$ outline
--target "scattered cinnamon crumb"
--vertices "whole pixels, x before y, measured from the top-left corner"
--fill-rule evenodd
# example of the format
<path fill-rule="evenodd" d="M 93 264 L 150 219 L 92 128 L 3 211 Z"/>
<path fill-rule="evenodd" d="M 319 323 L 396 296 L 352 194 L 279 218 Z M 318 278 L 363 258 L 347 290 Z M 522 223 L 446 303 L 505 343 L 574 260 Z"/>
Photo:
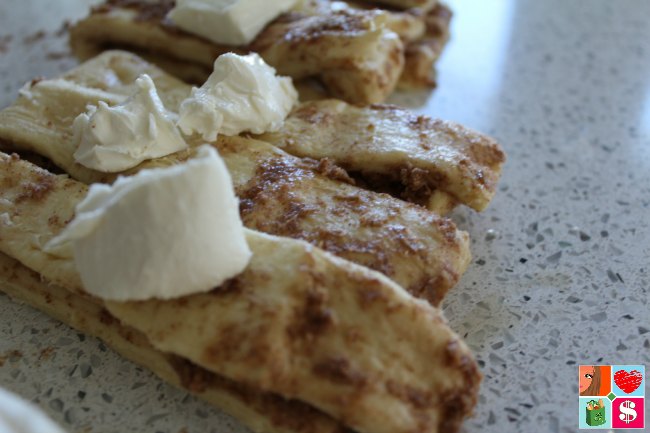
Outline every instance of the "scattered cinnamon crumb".
<path fill-rule="evenodd" d="M 39 357 L 39 360 L 48 360 L 52 355 L 55 351 L 55 348 L 53 347 L 48 347 L 46 348 L 41 350 Z"/>
<path fill-rule="evenodd" d="M 10 42 L 12 41 L 13 37 L 12 35 L 3 35 L 5 36 L 0 36 L 0 54 L 6 53 L 8 51 Z"/>
<path fill-rule="evenodd" d="M 45 79 L 46 78 L 42 76 L 38 76 L 34 78 L 30 81 L 30 88 L 37 84 Z"/>
<path fill-rule="evenodd" d="M 32 44 L 42 39 L 46 36 L 46 32 L 42 30 L 40 30 L 23 38 L 23 43 L 28 44 Z"/>
<path fill-rule="evenodd" d="M 3 355 L 0 355 L 0 367 L 3 367 L 6 361 L 13 358 L 21 358 L 23 355 L 21 351 L 17 350 L 12 350 L 7 352 Z"/>
<path fill-rule="evenodd" d="M 47 196 L 54 187 L 54 176 L 48 173 L 48 174 L 41 173 L 32 181 L 23 183 L 22 186 L 21 191 L 16 197 L 14 201 L 17 204 L 27 200 L 34 201 L 41 201 Z"/>
<path fill-rule="evenodd" d="M 59 60 L 65 58 L 71 57 L 71 53 L 69 52 L 49 52 L 51 53 L 47 53 L 45 57 L 49 60 Z"/>
<path fill-rule="evenodd" d="M 61 27 L 55 34 L 56 37 L 62 37 L 66 35 L 69 31 L 70 28 L 72 24 L 69 20 L 65 20 L 67 21 L 64 21 Z"/>

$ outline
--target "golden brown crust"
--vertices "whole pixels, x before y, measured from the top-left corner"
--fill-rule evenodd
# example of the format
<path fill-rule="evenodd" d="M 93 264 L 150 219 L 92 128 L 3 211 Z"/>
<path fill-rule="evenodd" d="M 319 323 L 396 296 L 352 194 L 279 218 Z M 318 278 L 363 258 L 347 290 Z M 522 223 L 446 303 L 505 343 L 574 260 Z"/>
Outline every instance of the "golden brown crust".
<path fill-rule="evenodd" d="M 351 0 L 344 2 L 350 7 L 356 9 L 368 10 L 379 9 L 386 12 L 386 26 L 391 30 L 398 34 L 406 46 L 410 43 L 421 39 L 425 36 L 426 30 L 425 15 L 425 11 L 419 8 L 414 8 L 403 10 L 393 8 L 370 1 L 358 0 Z M 328 0 L 308 0 L 312 3 L 330 4 L 330 8 L 333 3 Z M 323 9 L 327 6 L 321 5 L 319 9 Z M 336 5 L 341 4 L 339 1 Z"/>
<path fill-rule="evenodd" d="M 105 302 L 107 310 L 121 322 L 141 331 L 157 349 L 176 354 L 220 375 L 252 387 L 303 401 L 329 414 L 355 429 L 380 433 L 421 431 L 434 432 L 451 417 L 461 419 L 473 407 L 480 375 L 468 350 L 448 328 L 439 310 L 415 299 L 382 275 L 330 255 L 303 242 L 246 231 L 253 258 L 247 269 L 224 288 L 169 301 Z M 50 186 L 35 203 L 27 201 L 18 205 L 20 217 L 0 221 L 0 251 L 7 252 L 49 280 L 55 275 L 62 276 L 61 283 L 67 288 L 78 279 L 70 263 L 55 273 L 50 265 L 53 258 L 38 245 L 28 249 L 7 248 L 36 236 L 49 240 L 61 227 L 40 224 L 40 220 L 71 213 L 85 187 L 77 182 L 51 175 Z M 48 175 L 29 163 L 0 154 L 8 169 L 0 172 L 17 180 L 14 189 L 0 191 L 2 206 L 10 207 L 12 197 L 33 179 Z M 190 379 L 190 383 L 205 383 L 207 378 Z M 56 203 L 56 207 L 42 205 L 41 200 Z M 104 314 L 98 319 L 111 323 Z M 67 263 L 63 256 L 58 263 Z"/>
<path fill-rule="evenodd" d="M 449 289 L 457 283 L 470 261 L 468 236 L 449 221 L 419 207 L 382 194 L 377 194 L 351 185 L 346 172 L 326 160 L 305 160 L 291 156 L 266 143 L 239 137 L 222 137 L 215 143 L 228 167 L 242 204 L 242 215 L 247 226 L 267 233 L 302 239 L 347 259 L 384 273 L 418 297 L 422 297 L 437 305 Z M 73 177 L 86 183 L 112 181 L 115 176 L 90 170 L 74 162 L 73 155 L 75 148 L 70 131 L 73 118 L 99 97 L 117 100 L 120 95 L 128 94 L 136 77 L 145 72 L 153 77 L 163 102 L 169 109 L 174 110 L 190 88 L 132 55 L 119 52 L 109 52 L 64 75 L 67 81 L 44 80 L 29 88 L 30 98 L 22 97 L 12 106 L 0 112 L 0 138 L 5 140 L 5 148 L 33 151 L 51 159 Z M 178 163 L 190 156 L 188 151 L 145 163 L 125 175 L 141 169 Z"/>
<path fill-rule="evenodd" d="M 116 8 L 129 8 L 138 12 L 135 18 L 138 21 L 144 21 L 161 22 L 165 20 L 167 14 L 175 6 L 175 0 L 158 0 L 155 2 L 144 0 L 106 0 L 104 4 L 99 5 L 92 8 L 92 13 L 107 13 Z"/>
<path fill-rule="evenodd" d="M 85 194 L 85 188 L 79 188 L 77 182 L 50 173 L 22 160 L 15 153 L 10 156 L 0 152 L 0 241 L 3 246 L 1 250 L 27 264 L 42 262 L 44 270 L 50 276 L 49 280 L 58 283 L 65 282 L 71 291 L 82 292 L 81 280 L 77 276 L 68 279 L 69 275 L 74 274 L 74 266 L 67 261 L 54 258 L 46 260 L 42 249 L 51 238 L 47 233 L 57 233 L 74 217 L 74 211 L 61 204 L 68 200 L 81 199 Z"/>
<path fill-rule="evenodd" d="M 443 380 L 433 385 L 424 378 L 422 369 L 436 365 L 439 373 L 450 368 L 454 377 L 462 377 L 462 390 L 476 386 L 477 370 L 464 371 L 474 362 L 461 347 L 457 337 L 447 338 L 441 330 L 441 317 L 427 314 L 426 309 L 405 304 L 388 291 L 380 279 L 372 280 L 358 275 L 355 284 L 349 285 L 334 268 L 322 269 L 319 255 L 305 256 L 290 271 L 295 284 L 286 284 L 288 276 L 276 264 L 274 273 L 253 274 L 252 270 L 237 278 L 242 292 L 196 296 L 191 299 L 163 303 L 157 302 L 119 304 L 109 303 L 109 310 L 122 320 L 144 331 L 158 348 L 183 354 L 201 365 L 222 371 L 230 377 L 312 403 L 350 426 L 363 431 L 383 432 L 400 431 L 438 431 L 438 426 L 446 416 L 456 418 L 473 406 L 472 399 L 461 399 L 465 393 Z M 251 265 L 259 270 L 265 269 L 254 260 L 269 261 L 268 253 L 281 255 L 278 261 L 294 262 L 293 257 L 274 246 L 272 252 L 257 249 Z M 384 358 L 375 348 L 383 342 L 391 341 L 388 358 Z M 404 416 L 387 418 L 372 407 L 376 404 L 391 413 L 400 413 Z M 416 346 L 426 347 L 420 356 L 409 353 Z M 244 320 L 240 312 L 242 298 L 247 312 Z M 412 363 L 419 358 L 426 359 L 426 367 Z M 280 299 L 277 281 L 282 281 L 284 294 Z M 399 335 L 410 342 L 405 345 L 394 339 Z M 450 413 L 435 414 L 440 406 Z M 197 341 L 187 344 L 189 334 Z M 162 317 L 176 318 L 160 323 Z M 413 373 L 419 379 L 409 380 Z M 255 289 L 265 285 L 263 292 Z M 436 335 L 428 334 L 436 328 Z M 211 305 L 208 311 L 202 308 Z"/>
<path fill-rule="evenodd" d="M 318 75 L 332 96 L 357 103 L 370 103 L 383 101 L 394 89 L 403 69 L 404 56 L 402 42 L 396 34 L 384 28 L 383 23 L 385 17 L 381 12 L 373 11 L 342 10 L 325 15 L 304 16 L 300 14 L 289 16 L 266 28 L 256 39 L 250 47 L 252 51 L 256 51 L 281 74 L 297 78 L 303 78 Z"/>
<path fill-rule="evenodd" d="M 336 255 L 379 271 L 393 279 L 413 294 L 437 305 L 447 291 L 457 283 L 469 261 L 468 237 L 458 230 L 450 220 L 442 218 L 415 205 L 405 203 L 383 194 L 372 193 L 350 185 L 347 173 L 339 168 L 334 168 L 327 162 L 290 157 L 282 152 L 272 151 L 265 144 L 249 140 L 223 138 L 216 144 L 231 173 L 248 173 L 245 177 L 235 176 L 235 185 L 240 201 L 241 215 L 246 226 L 268 233 L 305 240 Z M 327 177 L 343 178 L 347 183 L 332 182 L 321 176 L 324 169 Z"/>
<path fill-rule="evenodd" d="M 142 54 L 150 54 L 154 60 L 169 58 L 162 66 L 172 67 L 182 77 L 186 78 L 183 63 L 190 63 L 189 71 L 193 77 L 197 75 L 197 66 L 209 73 L 215 58 L 225 52 L 234 51 L 242 53 L 256 51 L 282 74 L 296 78 L 317 77 L 323 82 L 330 94 L 353 102 L 370 103 L 383 101 L 393 90 L 402 72 L 404 60 L 403 44 L 397 35 L 383 26 L 383 13 L 375 11 L 345 10 L 322 15 L 311 15 L 300 13 L 285 14 L 271 23 L 249 47 L 220 46 L 179 30 L 163 17 L 166 7 L 171 7 L 170 3 L 152 5 L 142 1 L 113 1 L 94 9 L 90 16 L 71 28 L 71 45 L 78 58 L 87 59 L 107 48 L 128 48 Z"/>
<path fill-rule="evenodd" d="M 365 185 L 376 190 L 389 193 L 428 207 L 435 192 L 442 192 L 451 196 L 456 201 L 467 205 L 477 210 L 483 210 L 488 204 L 495 192 L 505 155 L 500 146 L 492 139 L 455 123 L 418 116 L 398 107 L 386 105 L 374 105 L 370 107 L 358 107 L 334 100 L 304 102 L 294 110 L 279 131 L 257 137 L 299 157 L 321 158 L 326 157 L 345 169 Z"/>
<path fill-rule="evenodd" d="M 247 239 L 255 255 L 247 270 L 224 286 L 207 293 L 174 300 L 105 304 L 106 309 L 92 314 L 100 330 L 124 325 L 129 343 L 140 335 L 157 349 L 145 353 L 153 359 L 165 351 L 165 371 L 173 370 L 172 379 L 198 393 L 217 392 L 215 399 L 240 416 L 253 416 L 253 430 L 325 433 L 346 426 L 371 433 L 454 432 L 475 404 L 480 374 L 466 346 L 448 328 L 439 310 L 411 297 L 406 291 L 380 274 L 331 255 L 305 242 L 264 235 L 247 229 Z M 249 139 L 224 137 L 215 143 L 231 171 L 242 205 L 242 213 L 248 227 L 266 227 L 269 232 L 303 239 L 384 271 L 396 279 L 411 277 L 410 292 L 438 301 L 440 293 L 427 291 L 457 281 L 456 269 L 467 265 L 467 239 L 450 221 L 395 199 L 355 188 L 347 172 L 327 159 L 313 160 L 291 157 L 265 143 Z M 130 56 L 110 52 L 96 63 L 103 66 L 99 75 L 86 66 L 65 75 L 65 80 L 45 80 L 31 85 L 19 103 L 0 114 L 0 132 L 4 146 L 20 146 L 49 155 L 64 169 L 92 180 L 104 176 L 78 167 L 71 158 L 70 122 L 86 103 L 99 100 L 118 101 L 127 93 L 138 70 L 151 69 L 165 103 L 173 107 L 188 89 Z M 42 246 L 70 220 L 74 206 L 87 189 L 77 182 L 41 170 L 15 156 L 0 155 L 0 249 L 41 274 L 36 277 L 63 284 L 67 305 L 85 297 L 69 257 L 46 254 Z M 407 167 L 402 180 L 414 190 L 428 183 L 427 174 L 419 167 Z M 466 133 L 474 160 L 489 164 L 494 155 L 472 147 L 472 134 Z M 192 151 L 142 165 L 169 165 L 190 157 Z M 378 106 L 371 109 L 400 118 L 393 107 Z M 412 279 L 414 269 L 423 277 Z M 52 292 L 44 300 L 53 304 Z"/>
<path fill-rule="evenodd" d="M 76 55 L 84 61 L 106 49 L 127 49 L 135 52 L 173 74 L 189 82 L 202 83 L 212 70 L 212 64 L 216 56 L 229 51 L 244 53 L 257 50 L 267 61 L 284 73 L 296 78 L 316 75 L 326 86 L 330 96 L 337 96 L 349 101 L 363 103 L 383 101 L 398 82 L 400 87 L 429 87 L 435 85 L 433 67 L 448 39 L 451 10 L 440 2 L 428 10 L 418 8 L 376 11 L 377 2 L 352 1 L 348 4 L 323 0 L 305 0 L 297 11 L 285 14 L 268 27 L 250 47 L 227 47 L 214 44 L 180 30 L 164 16 L 173 6 L 173 0 L 153 3 L 142 0 L 111 0 L 93 9 L 92 14 L 71 28 L 71 45 Z M 384 26 L 391 32 L 370 31 L 367 23 L 372 23 L 372 27 Z M 294 42 L 285 45 L 284 38 L 285 32 Z M 401 43 L 389 34 L 398 34 Z"/>
<path fill-rule="evenodd" d="M 275 394 L 265 393 L 215 374 L 181 357 L 157 351 L 142 333 L 122 324 L 105 309 L 101 300 L 87 295 L 75 294 L 64 288 L 43 280 L 41 276 L 5 254 L 0 253 L 0 290 L 15 300 L 32 306 L 84 333 L 102 339 L 107 345 L 126 358 L 149 369 L 165 381 L 187 390 L 202 399 L 228 412 L 254 431 L 268 433 L 342 433 L 351 431 L 335 420 L 310 406 L 298 401 L 285 399 Z"/>
<path fill-rule="evenodd" d="M 426 31 L 424 36 L 420 39 L 409 42 L 405 48 L 405 67 L 399 83 L 400 88 L 411 88 L 434 87 L 436 86 L 434 67 L 450 37 L 450 23 L 452 16 L 452 11 L 445 5 L 439 2 L 425 17 Z"/>

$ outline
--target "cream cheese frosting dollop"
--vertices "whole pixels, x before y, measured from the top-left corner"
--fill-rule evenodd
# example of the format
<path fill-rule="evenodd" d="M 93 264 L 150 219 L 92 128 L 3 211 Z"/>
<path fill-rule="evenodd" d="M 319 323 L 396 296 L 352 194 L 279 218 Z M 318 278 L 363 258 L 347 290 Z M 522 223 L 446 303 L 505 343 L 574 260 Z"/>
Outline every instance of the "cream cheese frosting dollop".
<path fill-rule="evenodd" d="M 235 46 L 249 44 L 269 22 L 295 5 L 298 0 L 177 0 L 175 6 L 167 16 L 178 27 L 190 33 L 198 35 L 216 43 Z"/>
<path fill-rule="evenodd" d="M 219 133 L 231 136 L 246 132 L 258 134 L 270 131 L 276 131 L 281 128 L 286 118 L 298 100 L 298 94 L 290 78 L 277 76 L 275 69 L 265 63 L 257 53 L 243 56 L 232 53 L 227 53 L 217 58 L 214 64 L 214 71 L 202 87 L 192 89 L 191 96 L 181 103 L 178 125 L 184 134 L 189 135 L 197 132 L 205 140 L 214 141 Z"/>
<path fill-rule="evenodd" d="M 0 432 L 5 433 L 64 433 L 64 431 L 51 420 L 39 408 L 4 389 L 0 387 Z"/>
<path fill-rule="evenodd" d="M 62 233 L 46 245 L 46 251 L 53 251 L 71 243 L 75 264 L 86 291 L 105 300 L 123 301 L 156 299 L 169 299 L 211 290 L 244 270 L 250 260 L 251 252 L 247 244 L 231 179 L 224 162 L 213 147 L 203 145 L 197 149 L 197 155 L 183 164 L 141 171 L 132 177 L 120 177 L 113 185 L 93 184 L 84 200 L 77 205 L 75 217 Z"/>
<path fill-rule="evenodd" d="M 74 154 L 75 161 L 89 168 L 104 172 L 119 172 L 136 166 L 146 160 L 165 156 L 187 148 L 187 144 L 176 127 L 174 115 L 166 110 L 158 96 L 154 82 L 148 75 L 143 74 L 136 81 L 136 92 L 122 104 L 111 106 L 101 100 L 97 106 L 92 105 L 88 107 L 88 111 L 79 115 L 73 123 L 74 137 L 77 148 Z"/>

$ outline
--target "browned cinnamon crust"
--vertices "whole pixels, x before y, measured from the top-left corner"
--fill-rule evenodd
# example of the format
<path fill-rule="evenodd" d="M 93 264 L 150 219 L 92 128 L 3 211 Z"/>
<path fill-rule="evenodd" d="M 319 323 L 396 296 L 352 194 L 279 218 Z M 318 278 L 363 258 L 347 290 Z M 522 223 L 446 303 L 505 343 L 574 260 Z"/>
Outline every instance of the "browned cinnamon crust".
<path fill-rule="evenodd" d="M 319 15 L 300 13 L 288 13 L 275 20 L 247 47 L 220 46 L 175 28 L 164 16 L 174 3 L 153 4 L 136 0 L 126 1 L 121 0 L 108 2 L 94 9 L 90 16 L 76 24 L 71 30 L 71 45 L 78 58 L 87 59 L 108 48 L 126 48 L 145 55 L 185 79 L 197 77 L 203 69 L 206 77 L 211 71 L 214 59 L 222 53 L 232 51 L 243 53 L 256 51 L 281 74 L 297 79 L 313 77 L 320 79 L 331 95 L 354 102 L 365 103 L 380 102 L 393 91 L 402 72 L 404 61 L 403 44 L 399 37 L 384 26 L 385 15 L 379 11 L 341 10 Z"/>
<path fill-rule="evenodd" d="M 108 0 L 103 4 L 91 8 L 93 13 L 105 13 L 109 12 L 114 8 L 131 8 L 138 12 L 135 18 L 138 21 L 146 21 L 159 22 L 164 21 L 167 14 L 175 6 L 175 0 L 158 0 L 155 2 L 144 0 Z"/>
<path fill-rule="evenodd" d="M 389 193 L 433 209 L 430 203 L 432 197 L 441 192 L 450 196 L 454 201 L 468 205 L 477 210 L 484 210 L 495 193 L 505 155 L 500 146 L 491 138 L 454 123 L 415 115 L 399 107 L 387 105 L 375 105 L 368 107 L 358 107 L 334 100 L 304 102 L 293 111 L 279 131 L 262 135 L 257 138 L 273 144 L 290 153 L 302 157 L 318 158 L 327 157 L 349 172 L 364 185 L 376 190 Z"/>
<path fill-rule="evenodd" d="M 179 356 L 157 351 L 142 333 L 121 323 L 105 309 L 101 300 L 87 295 L 75 294 L 60 286 L 44 281 L 40 275 L 8 256 L 0 252 L 0 290 L 15 300 L 32 306 L 84 333 L 101 339 L 110 347 L 124 357 L 147 368 L 167 382 L 184 389 L 238 417 L 242 422 L 254 431 L 280 433 L 353 433 L 350 429 L 318 410 L 300 401 L 285 399 L 278 395 L 260 391 L 211 372 Z"/>
<path fill-rule="evenodd" d="M 184 389 L 238 417 L 239 420 L 254 431 L 269 433 L 351 433 L 355 431 L 310 406 L 295 400 L 288 400 L 271 393 L 265 393 L 215 374 L 181 357 L 156 351 L 141 332 L 122 324 L 105 309 L 97 298 L 71 293 L 62 287 L 43 281 L 40 275 L 0 252 L 0 290 L 15 300 L 32 306 L 84 333 L 101 339 L 110 347 L 124 357 L 149 369 L 165 381 Z M 447 396 L 444 400 L 444 412 L 451 415 L 442 419 L 437 430 L 442 433 L 457 431 L 462 423 L 462 411 L 476 403 L 460 394 Z M 348 362 L 338 359 L 333 359 L 318 366 L 319 371 L 335 380 L 358 382 L 363 380 L 347 371 Z M 424 406 L 429 399 L 429 395 L 393 383 L 389 386 L 390 392 L 409 400 L 416 406 Z M 447 354 L 450 363 L 457 363 L 469 377 L 468 383 L 472 383 L 478 373 L 457 352 L 452 342 Z M 464 393 L 471 394 L 472 390 L 468 388 Z"/>
<path fill-rule="evenodd" d="M 346 2 L 351 7 L 364 10 L 382 9 L 391 11 L 386 15 L 386 26 L 399 35 L 405 45 L 405 66 L 398 84 L 401 89 L 435 87 L 436 83 L 434 65 L 440 56 L 450 36 L 450 23 L 452 16 L 452 12 L 446 4 L 435 2 L 428 2 L 428 7 L 409 7 L 408 4 L 418 2 L 387 1 L 351 0 Z M 307 0 L 304 7 L 310 14 L 324 14 L 331 10 L 333 4 L 341 5 L 341 2 L 330 2 L 330 0 Z"/>
<path fill-rule="evenodd" d="M 168 301 L 155 300 L 123 303 L 104 302 L 107 312 L 95 312 L 93 318 L 106 326 L 114 323 L 110 316 L 142 332 L 157 351 L 147 354 L 145 365 L 156 364 L 158 351 L 171 352 L 229 380 L 307 403 L 358 430 L 380 433 L 438 432 L 442 426 L 456 427 L 474 405 L 480 375 L 468 349 L 447 327 L 439 310 L 415 300 L 385 277 L 325 253 L 303 242 L 271 237 L 247 230 L 247 238 L 254 255 L 248 268 L 222 289 Z M 1 178 L 13 185 L 0 191 L 0 212 L 9 215 L 0 220 L 0 251 L 10 254 L 39 273 L 46 281 L 59 274 L 63 287 L 75 287 L 77 278 L 69 259 L 62 257 L 59 263 L 68 265 L 58 270 L 48 265 L 53 259 L 41 247 L 61 229 L 41 224 L 40 220 L 59 216 L 60 221 L 71 214 L 79 197 L 86 189 L 83 184 L 49 174 L 18 158 L 0 154 Z M 215 385 L 210 376 L 190 369 L 183 381 L 197 390 Z M 233 400 L 232 392 L 221 390 L 220 400 L 240 411 L 250 410 L 249 406 Z M 45 192 L 32 200 L 17 202 L 16 197 L 42 184 Z M 87 295 L 70 290 L 65 298 L 68 307 L 78 310 L 71 302 Z M 28 249 L 25 243 L 36 240 Z"/>
<path fill-rule="evenodd" d="M 364 103 L 382 102 L 397 85 L 427 87 L 433 85 L 432 67 L 447 40 L 450 14 L 449 9 L 439 4 L 428 12 L 418 8 L 406 10 L 378 10 L 375 2 L 351 2 L 349 7 L 338 7 L 344 3 L 325 0 L 307 0 L 295 11 L 282 15 L 267 27 L 249 47 L 220 46 L 178 29 L 165 15 L 175 4 L 171 0 L 155 3 L 139 0 L 110 0 L 94 8 L 90 16 L 76 24 L 71 30 L 71 45 L 75 54 L 84 61 L 106 49 L 126 49 L 137 53 L 188 82 L 202 83 L 212 70 L 212 63 L 218 55 L 230 51 L 241 53 L 256 51 L 281 73 L 297 79 L 312 77 L 319 79 L 329 94 L 351 102 Z"/>
<path fill-rule="evenodd" d="M 280 74 L 298 78 L 318 76 L 330 94 L 345 100 L 361 103 L 368 103 L 381 101 L 393 91 L 402 72 L 404 63 L 403 44 L 396 34 L 384 28 L 382 24 L 385 18 L 381 12 L 373 11 L 342 10 L 322 16 L 293 16 L 289 14 L 264 30 L 251 45 L 250 49 L 261 54 L 267 62 L 275 67 Z"/>
<path fill-rule="evenodd" d="M 445 4 L 439 3 L 425 16 L 426 30 L 425 35 L 419 40 L 412 41 L 405 46 L 405 67 L 399 83 L 400 87 L 409 88 L 434 87 L 436 83 L 434 69 L 434 65 L 441 55 L 450 36 L 450 23 L 452 16 L 452 12 Z"/>
<path fill-rule="evenodd" d="M 350 185 L 351 180 L 345 171 L 324 160 L 320 161 L 290 157 L 282 152 L 271 152 L 259 142 L 222 138 L 215 144 L 231 172 L 249 172 L 245 179 L 235 175 L 235 187 L 240 200 L 241 215 L 246 226 L 267 233 L 305 240 L 334 254 L 383 273 L 399 283 L 411 293 L 438 305 L 447 291 L 457 283 L 465 268 L 469 257 L 466 239 L 449 219 L 442 218 L 415 205 L 405 203 L 383 194 L 378 194 Z M 244 160 L 256 162 L 251 165 Z"/>
<path fill-rule="evenodd" d="M 274 427 L 274 429 L 285 429 L 292 432 L 301 433 L 310 433 L 324 428 L 333 433 L 355 433 L 352 429 L 333 419 L 309 405 L 296 400 L 289 400 L 272 393 L 262 392 L 237 382 L 232 381 L 211 372 L 181 357 L 174 355 L 165 355 L 178 376 L 181 386 L 191 392 L 201 397 L 203 393 L 212 389 L 222 390 L 240 400 L 251 407 L 260 409 Z M 242 419 L 242 423 L 246 424 L 246 420 Z"/>
<path fill-rule="evenodd" d="M 214 145 L 218 148 L 232 176 L 234 185 L 242 203 L 241 212 L 247 226 L 263 232 L 305 240 L 338 256 L 382 272 L 416 296 L 438 304 L 449 289 L 457 283 L 470 261 L 468 234 L 458 230 L 452 222 L 416 205 L 354 186 L 344 170 L 325 159 L 303 159 L 289 155 L 269 144 L 247 138 L 222 136 Z M 30 97 L 22 97 L 12 106 L 0 112 L 0 146 L 9 151 L 32 151 L 47 157 L 73 177 L 85 183 L 112 181 L 115 176 L 90 170 L 74 162 L 73 154 L 75 147 L 71 133 L 72 121 L 90 103 L 96 103 L 98 97 L 111 103 L 132 91 L 133 82 L 139 74 L 146 73 L 153 77 L 163 103 L 174 111 L 189 92 L 189 87 L 133 55 L 121 52 L 107 52 L 97 58 L 64 75 L 65 80 L 43 80 L 26 89 Z M 176 164 L 186 159 L 191 153 L 186 152 L 147 162 L 126 175 L 143 168 Z"/>

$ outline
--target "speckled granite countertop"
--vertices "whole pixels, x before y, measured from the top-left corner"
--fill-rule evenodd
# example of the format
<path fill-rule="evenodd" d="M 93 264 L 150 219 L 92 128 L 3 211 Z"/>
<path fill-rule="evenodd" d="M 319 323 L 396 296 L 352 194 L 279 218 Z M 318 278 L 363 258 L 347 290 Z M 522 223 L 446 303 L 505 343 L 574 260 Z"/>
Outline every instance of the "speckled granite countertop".
<path fill-rule="evenodd" d="M 452 216 L 473 237 L 473 265 L 443 304 L 452 327 L 465 338 L 476 353 L 485 375 L 477 414 L 465 424 L 466 432 L 571 432 L 577 430 L 577 363 L 650 364 L 649 264 L 650 252 L 650 63 L 650 2 L 643 0 L 505 0 L 493 2 L 450 1 L 454 9 L 453 38 L 439 66 L 439 89 L 431 94 L 401 95 L 399 102 L 405 101 L 430 115 L 457 121 L 494 136 L 502 143 L 509 157 L 498 193 L 490 208 L 480 215 L 463 208 Z M 0 295 L 0 385 L 33 400 L 71 432 L 244 432 L 234 420 L 115 355 L 100 342 L 77 333 L 42 314 Z M 23 82 L 37 75 L 52 76 L 76 64 L 67 52 L 62 22 L 85 15 L 89 0 L 2 0 L 0 7 L 0 108 L 10 104 Z"/>

